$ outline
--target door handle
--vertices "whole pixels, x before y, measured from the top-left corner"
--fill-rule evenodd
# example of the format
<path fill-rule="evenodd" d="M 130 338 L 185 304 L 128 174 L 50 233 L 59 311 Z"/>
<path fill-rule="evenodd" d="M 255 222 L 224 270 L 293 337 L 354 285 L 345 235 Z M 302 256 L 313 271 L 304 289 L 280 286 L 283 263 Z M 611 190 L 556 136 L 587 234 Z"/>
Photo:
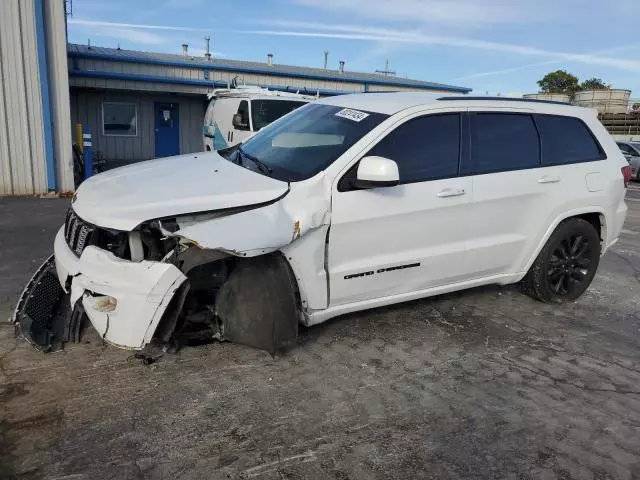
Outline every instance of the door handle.
<path fill-rule="evenodd" d="M 549 176 L 544 176 L 538 179 L 538 183 L 542 184 L 557 183 L 561 181 L 561 177 Z"/>
<path fill-rule="evenodd" d="M 463 189 L 458 189 L 447 188 L 437 193 L 437 197 L 441 198 L 452 197 L 461 196 L 466 194 L 466 191 Z"/>

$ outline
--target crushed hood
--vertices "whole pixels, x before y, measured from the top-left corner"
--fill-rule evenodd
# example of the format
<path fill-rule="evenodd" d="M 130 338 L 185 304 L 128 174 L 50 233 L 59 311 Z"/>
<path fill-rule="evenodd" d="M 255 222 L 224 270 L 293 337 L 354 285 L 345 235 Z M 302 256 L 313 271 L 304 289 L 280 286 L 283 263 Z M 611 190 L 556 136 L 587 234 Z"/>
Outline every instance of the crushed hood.
<path fill-rule="evenodd" d="M 214 151 L 151 160 L 101 173 L 83 182 L 76 193 L 73 207 L 77 214 L 86 221 L 101 227 L 122 230 L 131 230 L 141 223 L 150 219 L 257 204 L 277 199 L 288 191 L 288 184 L 246 169 L 228 161 Z"/>

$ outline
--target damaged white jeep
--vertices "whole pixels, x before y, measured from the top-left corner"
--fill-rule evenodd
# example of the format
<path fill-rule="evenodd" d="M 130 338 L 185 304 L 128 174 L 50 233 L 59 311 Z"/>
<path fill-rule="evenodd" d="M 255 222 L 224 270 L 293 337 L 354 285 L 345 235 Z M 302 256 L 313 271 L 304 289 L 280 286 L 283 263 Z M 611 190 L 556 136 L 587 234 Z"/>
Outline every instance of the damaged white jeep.
<path fill-rule="evenodd" d="M 555 103 L 467 97 L 443 97 L 414 93 L 340 95 L 303 106 L 267 127 L 242 145 L 225 150 L 154 160 L 100 174 L 82 183 L 55 241 L 54 255 L 39 269 L 22 294 L 14 318 L 20 333 L 40 350 L 51 351 L 77 338 L 86 317 L 106 342 L 124 348 L 141 349 L 154 340 L 169 345 L 186 332 L 205 331 L 207 336 L 274 351 L 296 341 L 298 323 L 310 326 L 345 313 L 486 284 L 507 284 L 522 281 L 525 292 L 542 301 L 575 300 L 587 289 L 595 274 L 600 256 L 618 239 L 626 214 L 624 195 L 630 172 L 622 153 L 591 111 Z"/>

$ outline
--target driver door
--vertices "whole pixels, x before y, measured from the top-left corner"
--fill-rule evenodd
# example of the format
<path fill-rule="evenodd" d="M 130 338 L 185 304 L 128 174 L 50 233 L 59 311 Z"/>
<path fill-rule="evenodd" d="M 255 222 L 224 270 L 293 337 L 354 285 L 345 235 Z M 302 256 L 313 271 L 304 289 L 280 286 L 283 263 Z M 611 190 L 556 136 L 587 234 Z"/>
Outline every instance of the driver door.
<path fill-rule="evenodd" d="M 466 275 L 466 244 L 470 223 L 469 204 L 472 198 L 472 177 L 459 177 L 460 160 L 468 145 L 462 138 L 468 138 L 464 134 L 462 114 L 455 112 L 418 116 L 410 119 L 391 130 L 365 156 L 380 156 L 393 160 L 399 165 L 400 185 L 359 190 L 351 187 L 350 177 L 356 175 L 357 163 L 334 186 L 332 197 L 332 215 L 328 248 L 328 259 L 330 282 L 330 306 L 344 304 L 417 291 L 462 281 Z"/>

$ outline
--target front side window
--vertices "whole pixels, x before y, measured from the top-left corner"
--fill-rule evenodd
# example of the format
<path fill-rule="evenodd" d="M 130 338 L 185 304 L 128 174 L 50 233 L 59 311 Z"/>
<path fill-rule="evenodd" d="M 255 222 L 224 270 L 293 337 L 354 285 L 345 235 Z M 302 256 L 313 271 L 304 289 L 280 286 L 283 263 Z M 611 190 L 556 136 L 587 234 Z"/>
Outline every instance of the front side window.
<path fill-rule="evenodd" d="M 106 102 L 102 104 L 103 128 L 103 134 L 106 136 L 137 136 L 137 111 L 136 104 L 132 103 L 120 103 Z"/>
<path fill-rule="evenodd" d="M 395 161 L 399 167 L 400 183 L 407 183 L 445 178 L 456 176 L 458 172 L 460 153 L 460 114 L 441 114 L 421 117 L 410 120 L 398 127 L 379 142 L 372 150 L 368 152 L 367 156 L 381 156 Z"/>
<path fill-rule="evenodd" d="M 249 121 L 249 105 L 247 100 L 242 100 L 239 105 L 237 112 L 240 116 L 240 124 L 235 126 L 236 129 L 241 130 L 250 130 Z"/>
<path fill-rule="evenodd" d="M 389 116 L 384 114 L 346 109 L 338 106 L 310 103 L 294 111 L 289 115 L 278 120 L 242 144 L 241 149 L 246 156 L 256 158 L 269 169 L 269 174 L 275 178 L 286 181 L 298 181 L 306 179 L 325 169 L 359 140 Z M 240 152 L 230 152 L 227 159 L 238 163 L 242 161 Z"/>
<path fill-rule="evenodd" d="M 257 131 L 290 112 L 306 104 L 306 102 L 287 100 L 274 100 L 260 99 L 251 101 L 251 107 L 253 126 L 253 130 Z"/>
<path fill-rule="evenodd" d="M 471 113 L 470 117 L 471 139 L 471 159 L 470 164 L 464 167 L 464 173 L 471 174 L 480 174 L 530 168 L 534 168 L 540 165 L 540 144 L 535 124 L 531 115 L 525 114 L 497 113 Z"/>
<path fill-rule="evenodd" d="M 539 131 L 542 148 L 542 165 L 557 165 L 598 160 L 605 158 L 604 153 L 584 123 L 579 119 L 572 117 L 545 115 L 535 115 L 535 121 Z"/>

